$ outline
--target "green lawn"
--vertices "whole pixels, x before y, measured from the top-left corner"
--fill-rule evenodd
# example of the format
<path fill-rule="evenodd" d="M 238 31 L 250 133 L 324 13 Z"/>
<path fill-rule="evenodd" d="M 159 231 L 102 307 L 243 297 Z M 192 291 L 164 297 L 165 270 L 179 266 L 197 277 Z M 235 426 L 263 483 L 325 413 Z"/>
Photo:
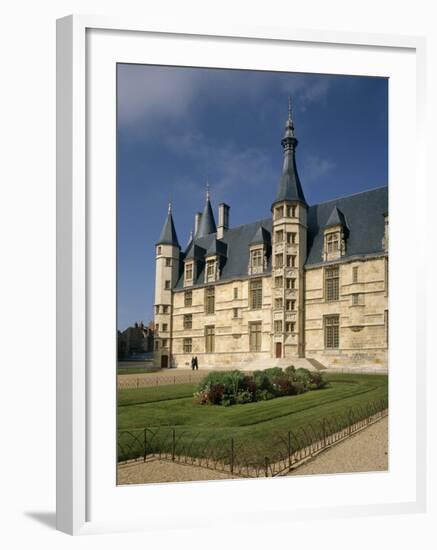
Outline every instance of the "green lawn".
<path fill-rule="evenodd" d="M 259 456 L 271 455 L 272 451 L 290 430 L 293 434 L 294 446 L 298 446 L 299 433 L 313 434 L 315 438 L 322 433 L 322 422 L 325 418 L 325 430 L 332 431 L 347 425 L 350 413 L 355 418 L 366 416 L 368 404 L 379 405 L 388 399 L 388 377 L 384 375 L 327 374 L 331 386 L 322 390 L 312 391 L 301 395 L 280 397 L 272 400 L 227 407 L 197 404 L 192 397 L 197 385 L 185 384 L 123 390 L 118 391 L 119 460 L 141 454 L 144 440 L 144 428 L 148 428 L 146 439 L 151 451 L 159 447 L 168 451 L 173 444 L 178 452 L 197 456 L 228 449 L 232 438 L 237 449 L 254 459 Z"/>

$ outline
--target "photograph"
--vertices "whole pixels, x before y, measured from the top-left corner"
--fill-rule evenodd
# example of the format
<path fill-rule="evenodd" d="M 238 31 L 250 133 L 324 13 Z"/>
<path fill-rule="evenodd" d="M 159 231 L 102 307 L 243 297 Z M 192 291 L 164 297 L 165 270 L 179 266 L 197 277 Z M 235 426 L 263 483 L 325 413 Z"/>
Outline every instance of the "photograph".
<path fill-rule="evenodd" d="M 117 382 L 117 485 L 202 481 L 388 471 L 389 300 L 388 79 L 380 77 L 117 63 L 116 169 L 117 173 L 117 357 L 113 359 Z"/>

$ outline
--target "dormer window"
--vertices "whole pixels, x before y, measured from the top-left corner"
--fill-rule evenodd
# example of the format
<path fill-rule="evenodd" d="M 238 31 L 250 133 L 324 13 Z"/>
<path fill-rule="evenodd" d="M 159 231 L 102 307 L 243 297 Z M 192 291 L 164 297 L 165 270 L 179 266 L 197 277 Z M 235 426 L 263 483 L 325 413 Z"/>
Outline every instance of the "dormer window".
<path fill-rule="evenodd" d="M 206 264 L 206 282 L 210 282 L 215 281 L 216 277 L 216 261 L 214 260 L 208 260 Z"/>
<path fill-rule="evenodd" d="M 192 281 L 193 277 L 193 264 L 191 263 L 189 263 L 185 265 L 185 280 L 188 281 Z"/>
<path fill-rule="evenodd" d="M 326 239 L 327 245 L 327 252 L 329 253 L 333 253 L 339 250 L 339 233 L 332 233 L 327 235 Z"/>
<path fill-rule="evenodd" d="M 256 249 L 251 251 L 251 267 L 254 268 L 259 268 L 263 266 L 263 253 L 262 249 Z"/>

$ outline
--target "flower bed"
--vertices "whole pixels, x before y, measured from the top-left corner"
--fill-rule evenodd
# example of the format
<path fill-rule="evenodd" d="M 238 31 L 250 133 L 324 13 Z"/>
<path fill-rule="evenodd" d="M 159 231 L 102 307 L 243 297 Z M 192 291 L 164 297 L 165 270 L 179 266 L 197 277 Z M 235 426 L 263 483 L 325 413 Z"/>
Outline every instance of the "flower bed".
<path fill-rule="evenodd" d="M 208 374 L 199 385 L 198 390 L 194 395 L 195 400 L 201 404 L 206 404 L 228 406 L 266 400 L 288 395 L 297 395 L 312 390 L 320 389 L 326 387 L 328 383 L 323 374 L 302 368 L 296 369 L 293 365 L 284 369 L 277 367 L 256 371 L 250 374 L 237 370 L 225 372 L 213 372 Z"/>

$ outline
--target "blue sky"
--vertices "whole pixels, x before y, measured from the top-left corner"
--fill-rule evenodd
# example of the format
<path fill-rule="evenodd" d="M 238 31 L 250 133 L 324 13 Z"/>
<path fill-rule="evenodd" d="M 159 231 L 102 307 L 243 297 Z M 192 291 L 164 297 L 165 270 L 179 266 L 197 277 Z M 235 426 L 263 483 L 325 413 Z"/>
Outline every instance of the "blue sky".
<path fill-rule="evenodd" d="M 147 322 L 153 318 L 155 245 L 166 217 L 168 202 L 172 200 L 174 221 L 181 246 L 185 245 L 193 225 L 195 212 L 203 209 L 205 198 L 205 181 L 209 180 L 212 206 L 217 220 L 217 205 L 222 201 L 230 205 L 230 225 L 236 226 L 269 216 L 282 168 L 281 140 L 288 109 L 288 96 L 291 95 L 296 137 L 299 141 L 297 152 L 297 166 L 307 202 L 312 204 L 388 184 L 388 80 L 380 78 L 168 67 L 120 64 L 118 69 L 117 189 L 118 257 L 118 327 L 123 329 L 137 321 Z"/>

